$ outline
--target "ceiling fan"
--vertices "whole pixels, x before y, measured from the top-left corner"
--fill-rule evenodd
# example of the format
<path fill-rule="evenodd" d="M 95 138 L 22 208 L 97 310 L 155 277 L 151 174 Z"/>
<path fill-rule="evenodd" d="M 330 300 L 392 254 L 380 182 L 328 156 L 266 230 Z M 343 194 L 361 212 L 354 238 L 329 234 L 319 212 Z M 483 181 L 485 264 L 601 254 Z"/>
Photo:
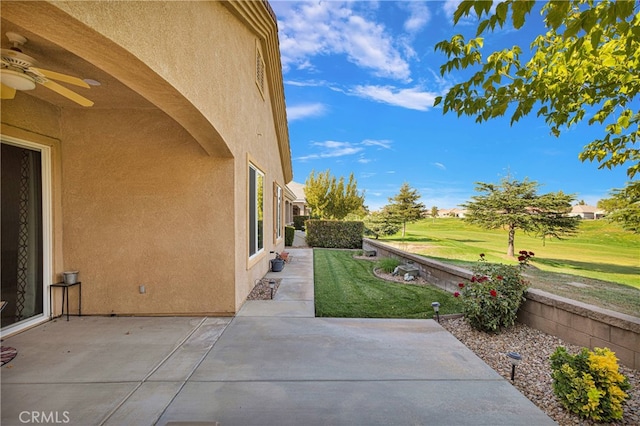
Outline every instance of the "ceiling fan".
<path fill-rule="evenodd" d="M 36 86 L 36 82 L 82 106 L 89 107 L 93 105 L 92 101 L 65 87 L 52 80 L 55 80 L 86 88 L 90 88 L 89 84 L 79 78 L 36 67 L 36 60 L 22 52 L 21 46 L 28 42 L 26 38 L 14 32 L 6 32 L 7 37 L 13 45 L 10 49 L 1 49 L 0 88 L 0 99 L 13 99 L 17 91 L 24 91 L 33 90 Z"/>

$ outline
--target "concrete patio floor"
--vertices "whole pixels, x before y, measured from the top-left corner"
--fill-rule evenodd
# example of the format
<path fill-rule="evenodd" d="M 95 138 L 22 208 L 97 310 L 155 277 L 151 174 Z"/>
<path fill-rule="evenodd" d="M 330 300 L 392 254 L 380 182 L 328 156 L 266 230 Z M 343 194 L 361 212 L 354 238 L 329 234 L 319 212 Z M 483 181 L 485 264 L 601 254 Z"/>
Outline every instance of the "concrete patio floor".
<path fill-rule="evenodd" d="M 347 425 L 551 425 L 555 423 L 434 320 L 343 319 L 314 317 L 312 250 L 302 248 L 289 250 L 293 258 L 282 272 L 267 275 L 283 279 L 273 301 L 247 301 L 235 318 L 190 318 L 72 317 L 70 322 L 58 319 L 4 340 L 3 345 L 18 348 L 18 356 L 1 369 L 1 424 L 52 423 L 76 425 Z"/>

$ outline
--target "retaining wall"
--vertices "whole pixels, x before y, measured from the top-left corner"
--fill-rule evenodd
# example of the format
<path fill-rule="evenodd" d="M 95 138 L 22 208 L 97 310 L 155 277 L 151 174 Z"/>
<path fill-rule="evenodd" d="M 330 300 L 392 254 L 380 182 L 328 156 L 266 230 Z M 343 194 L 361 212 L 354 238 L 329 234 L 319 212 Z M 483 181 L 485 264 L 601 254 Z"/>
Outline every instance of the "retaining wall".
<path fill-rule="evenodd" d="M 607 347 L 615 352 L 621 364 L 640 371 L 640 318 L 630 316 L 558 296 L 536 289 L 530 289 L 526 296 L 527 300 L 518 312 L 518 321 L 533 328 L 558 337 L 569 343 L 592 349 L 596 347 Z M 472 272 L 466 269 L 446 264 L 401 250 L 375 240 L 363 239 L 363 250 L 376 250 L 378 256 L 395 258 L 405 263 L 411 263 L 420 270 L 420 275 L 436 286 L 450 292 L 457 291 L 459 282 L 472 278 Z"/>

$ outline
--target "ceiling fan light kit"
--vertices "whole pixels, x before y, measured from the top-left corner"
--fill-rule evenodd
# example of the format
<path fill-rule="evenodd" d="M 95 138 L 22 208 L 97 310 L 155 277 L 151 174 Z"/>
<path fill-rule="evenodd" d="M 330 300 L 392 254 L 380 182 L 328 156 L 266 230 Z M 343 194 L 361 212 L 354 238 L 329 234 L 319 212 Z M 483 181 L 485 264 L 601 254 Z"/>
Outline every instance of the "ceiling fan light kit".
<path fill-rule="evenodd" d="M 0 79 L 1 83 L 19 91 L 26 91 L 35 89 L 36 85 L 35 81 L 27 75 L 18 71 L 4 68 L 0 70 Z"/>
<path fill-rule="evenodd" d="M 13 99 L 17 91 L 24 91 L 33 90 L 39 84 L 53 91 L 82 106 L 89 107 L 93 105 L 92 101 L 65 87 L 52 80 L 55 80 L 86 88 L 90 88 L 89 84 L 80 78 L 36 67 L 36 60 L 22 52 L 21 46 L 28 42 L 26 38 L 14 32 L 6 32 L 7 37 L 13 45 L 10 49 L 1 49 L 1 58 L 0 81 L 1 85 L 0 98 L 5 99 Z"/>

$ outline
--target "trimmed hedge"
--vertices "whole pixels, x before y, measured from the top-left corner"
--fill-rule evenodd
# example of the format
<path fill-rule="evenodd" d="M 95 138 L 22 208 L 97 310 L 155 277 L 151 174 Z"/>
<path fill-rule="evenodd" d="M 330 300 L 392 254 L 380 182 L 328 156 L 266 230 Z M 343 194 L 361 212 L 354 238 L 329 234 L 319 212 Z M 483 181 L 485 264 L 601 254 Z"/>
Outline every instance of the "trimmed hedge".
<path fill-rule="evenodd" d="M 362 248 L 362 237 L 364 230 L 364 224 L 360 221 L 342 221 L 320 220 L 308 220 L 306 223 L 306 241 L 308 245 L 312 247 L 357 249 Z"/>
<path fill-rule="evenodd" d="M 285 226 L 285 246 L 292 246 L 294 241 L 295 232 L 295 228 L 292 226 Z"/>
<path fill-rule="evenodd" d="M 294 215 L 293 218 L 294 228 L 297 230 L 304 230 L 305 228 L 305 221 L 306 221 L 311 218 L 309 217 L 311 216 L 301 215 Z"/>

